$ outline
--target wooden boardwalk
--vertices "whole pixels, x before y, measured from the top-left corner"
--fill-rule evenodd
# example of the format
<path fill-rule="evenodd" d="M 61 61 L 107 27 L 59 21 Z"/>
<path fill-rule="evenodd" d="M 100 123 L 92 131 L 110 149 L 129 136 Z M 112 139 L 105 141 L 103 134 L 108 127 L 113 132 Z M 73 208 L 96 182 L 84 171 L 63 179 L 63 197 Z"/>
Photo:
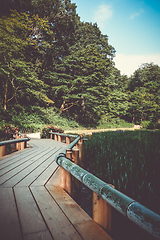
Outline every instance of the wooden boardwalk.
<path fill-rule="evenodd" d="M 0 239 L 3 240 L 68 240 L 72 239 L 76 240 L 83 239 L 87 240 L 92 239 L 99 240 L 103 239 L 107 240 L 111 239 L 102 228 L 89 217 L 73 200 L 63 189 L 59 187 L 59 168 L 54 160 L 55 156 L 66 148 L 66 144 L 48 139 L 32 139 L 29 143 L 30 147 L 18 152 L 5 156 L 0 159 Z"/>

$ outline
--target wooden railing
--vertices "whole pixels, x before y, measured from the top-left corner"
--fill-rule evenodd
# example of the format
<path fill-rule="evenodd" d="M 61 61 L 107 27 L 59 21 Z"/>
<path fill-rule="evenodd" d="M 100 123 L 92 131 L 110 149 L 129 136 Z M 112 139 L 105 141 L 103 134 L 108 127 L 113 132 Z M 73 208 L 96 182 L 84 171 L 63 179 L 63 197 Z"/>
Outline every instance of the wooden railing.
<path fill-rule="evenodd" d="M 51 133 L 49 134 L 54 134 L 54 139 L 60 141 L 61 141 L 62 137 L 66 137 L 66 143 L 69 144 L 64 152 L 59 154 L 56 158 L 56 162 L 60 167 L 60 183 L 61 187 L 65 189 L 71 196 L 74 192 L 72 188 L 75 183 L 72 178 L 74 178 L 78 180 L 89 188 L 93 191 L 93 219 L 101 226 L 110 234 L 112 226 L 111 225 L 111 220 L 112 216 L 111 211 L 111 206 L 140 227 L 158 239 L 160 239 L 160 216 L 124 194 L 117 190 L 111 185 L 106 183 L 85 170 L 81 166 L 82 162 L 78 159 L 82 157 L 82 150 L 83 140 L 81 136 L 68 135 L 57 133 Z M 70 143 L 68 139 L 75 137 L 74 141 Z M 76 144 L 76 148 L 74 147 Z"/>
<path fill-rule="evenodd" d="M 27 147 L 27 141 L 31 140 L 30 139 L 30 138 L 26 136 L 24 137 L 21 133 L 17 133 L 19 134 L 16 134 L 16 139 L 9 140 L 3 141 L 0 142 L 0 157 L 1 157 L 7 154 L 7 145 L 11 145 L 11 148 L 12 152 L 22 150 Z"/>

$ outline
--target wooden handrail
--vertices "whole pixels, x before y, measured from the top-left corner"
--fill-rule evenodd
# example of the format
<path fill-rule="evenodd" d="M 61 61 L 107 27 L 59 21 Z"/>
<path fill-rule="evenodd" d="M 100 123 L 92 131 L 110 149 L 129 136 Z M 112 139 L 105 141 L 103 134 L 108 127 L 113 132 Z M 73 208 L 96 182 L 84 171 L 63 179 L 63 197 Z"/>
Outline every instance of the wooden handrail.
<path fill-rule="evenodd" d="M 66 157 L 66 155 L 65 151 L 57 156 L 56 155 L 56 160 L 57 164 L 85 185 L 95 193 L 101 198 L 103 199 L 110 205 L 118 211 L 140 227 L 155 237 L 159 239 L 160 239 L 160 216 L 131 198 L 122 193 L 103 181 L 74 163 Z M 81 138 L 81 136 L 79 136 L 65 149 L 72 149 Z"/>

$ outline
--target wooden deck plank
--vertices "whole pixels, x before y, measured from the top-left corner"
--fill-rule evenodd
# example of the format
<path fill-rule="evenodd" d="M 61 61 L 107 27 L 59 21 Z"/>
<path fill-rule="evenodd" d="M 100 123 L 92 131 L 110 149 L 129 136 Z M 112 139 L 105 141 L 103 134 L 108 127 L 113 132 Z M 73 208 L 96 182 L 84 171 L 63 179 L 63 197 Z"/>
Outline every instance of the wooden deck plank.
<path fill-rule="evenodd" d="M 28 142 L 27 143 L 27 148 L 24 149 L 19 151 L 16 151 L 11 154 L 6 155 L 0 158 L 0 168 L 5 162 L 9 162 L 14 160 L 13 159 L 17 158 L 17 154 L 19 156 L 25 155 L 25 151 L 29 151 L 31 150 L 35 151 L 37 147 L 37 149 L 38 149 L 44 146 L 43 145 L 41 142 L 38 142 L 38 145 L 37 142 L 38 141 L 30 141 Z"/>
<path fill-rule="evenodd" d="M 39 210 L 31 193 L 28 187 L 15 187 L 14 190 L 20 219 L 22 228 L 22 231 L 24 235 L 27 234 L 36 233 L 46 231 L 48 230 L 44 220 L 41 215 Z"/>
<path fill-rule="evenodd" d="M 33 156 L 40 152 L 45 150 L 46 148 L 40 147 L 36 148 L 28 148 L 21 151 L 18 151 L 12 154 L 4 156 L 7 157 L 4 162 L 2 161 L 0 161 L 4 163 L 0 164 L 0 169 L 2 170 L 3 168 L 11 166 L 13 164 L 19 163 L 17 162 L 19 161 L 23 161 L 23 158 L 25 158 L 29 159 Z M 50 149 L 49 147 L 46 149 Z"/>
<path fill-rule="evenodd" d="M 55 161 L 51 163 L 38 177 L 32 182 L 31 186 L 44 186 L 45 184 L 52 175 L 53 174 L 54 174 L 58 167 L 56 162 Z"/>
<path fill-rule="evenodd" d="M 0 165 L 4 164 L 2 163 L 5 162 L 5 158 L 7 158 L 6 162 L 7 161 L 13 160 L 16 156 L 16 154 L 19 155 L 26 155 L 25 152 L 25 151 L 29 150 L 27 151 L 37 151 L 37 149 L 42 149 L 49 148 L 51 147 L 47 145 L 42 143 L 41 141 L 34 140 L 33 142 L 32 140 L 28 143 L 28 147 L 22 150 L 14 152 L 14 153 L 7 155 L 6 155 L 1 158 Z"/>
<path fill-rule="evenodd" d="M 38 155 L 40 151 L 38 148 L 37 151 L 33 150 L 35 151 L 30 151 L 26 153 L 25 154 L 25 155 L 16 156 L 18 157 L 15 159 L 13 159 L 13 162 L 9 162 L 7 165 L 7 161 L 3 166 L 1 164 L 0 175 L 1 176 L 17 167 L 23 164 L 28 161 L 35 156 L 37 156 L 37 153 Z M 41 151 L 43 151 L 42 149 Z"/>
<path fill-rule="evenodd" d="M 15 199 L 14 198 L 14 194 L 12 188 L 6 188 L 8 189 L 0 188 L 0 239 L 5 240 L 14 240 L 12 239 L 19 240 L 23 240 L 22 234 L 21 233 L 21 229 L 18 217 Z"/>
<path fill-rule="evenodd" d="M 58 186 L 60 185 L 60 176 L 59 178 L 60 174 L 60 169 L 59 166 L 51 177 L 46 184 L 47 186 L 51 186 L 49 185 L 53 186 L 51 185 Z"/>
<path fill-rule="evenodd" d="M 112 238 L 96 223 L 94 221 L 72 198 L 64 191 L 61 187 L 52 185 L 46 185 L 46 187 L 59 206 L 63 211 L 65 215 L 69 218 L 71 222 L 83 238 L 84 239 L 88 240 L 95 239 L 111 240 Z M 88 232 L 88 229 L 92 230 Z"/>
<path fill-rule="evenodd" d="M 48 192 L 43 186 L 38 186 L 34 187 L 31 187 L 31 190 L 35 198 L 43 216 L 54 239 L 55 240 L 78 240 L 82 239 L 80 235 L 77 232 L 69 220 L 58 206 L 54 200 Z"/>
<path fill-rule="evenodd" d="M 55 161 L 51 163 L 45 170 L 45 171 L 42 172 L 40 176 L 36 179 L 35 180 L 31 185 L 32 186 L 42 186 L 46 184 L 50 179 L 50 178 L 54 178 L 52 177 L 54 176 L 56 171 L 59 167 Z M 63 148 L 61 148 L 56 154 L 61 153 L 59 152 L 63 152 Z M 59 183 L 59 175 L 59 174 L 55 176 L 57 177 L 55 177 L 58 181 Z"/>
<path fill-rule="evenodd" d="M 31 148 L 25 148 L 25 149 L 18 151 L 16 151 L 10 154 L 4 156 L 0 158 L 0 169 L 2 169 L 6 166 L 12 164 L 12 162 L 16 162 L 17 159 L 20 159 L 28 153 L 29 152 L 32 150 L 33 151 L 35 151 L 35 149 Z M 27 153 L 26 152 L 27 150 Z"/>
<path fill-rule="evenodd" d="M 25 162 L 19 166 L 18 166 L 0 177 L 0 186 L 2 183 L 4 187 L 12 187 L 18 183 L 20 181 L 32 171 L 40 164 L 45 160 L 45 157 L 48 151 L 48 149 L 43 150 L 31 158 L 30 157 L 29 161 Z M 25 159 L 22 159 L 22 163 L 24 160 Z"/>
<path fill-rule="evenodd" d="M 111 240 L 111 239 L 102 228 L 89 217 L 80 207 L 64 190 L 59 187 L 59 168 L 54 159 L 57 154 L 64 151 L 67 145 L 63 143 L 48 139 L 34 139 L 29 142 L 31 147 L 22 151 L 4 157 L 0 162 L 0 214 L 0 231 L 4 237 L 2 240 L 59 240 L 78 240 L 82 239 L 87 240 Z M 7 231 L 9 227 L 12 231 Z"/>
<path fill-rule="evenodd" d="M 43 162 L 32 171 L 30 170 L 31 172 L 21 181 L 16 185 L 18 186 L 28 186 L 32 184 L 48 167 L 54 162 L 55 155 L 57 154 L 58 150 L 61 150 L 59 149 L 60 148 L 56 149 L 55 148 L 49 152 L 45 155 L 45 161 Z M 50 176 L 51 175 L 48 175 L 48 179 Z"/>
<path fill-rule="evenodd" d="M 36 233 L 28 234 L 24 235 L 24 240 L 53 240 L 53 239 L 49 231 L 47 230 L 48 231 L 44 231 Z"/>

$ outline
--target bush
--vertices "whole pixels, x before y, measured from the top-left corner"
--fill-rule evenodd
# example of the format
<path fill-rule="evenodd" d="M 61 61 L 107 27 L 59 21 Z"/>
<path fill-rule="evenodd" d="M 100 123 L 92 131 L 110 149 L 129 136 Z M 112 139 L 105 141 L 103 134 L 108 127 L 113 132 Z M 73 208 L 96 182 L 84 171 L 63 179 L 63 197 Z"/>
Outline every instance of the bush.
<path fill-rule="evenodd" d="M 143 127 L 141 128 L 150 129 L 160 129 L 160 124 L 156 122 L 148 121 L 142 121 L 141 126 Z"/>
<path fill-rule="evenodd" d="M 41 138 L 49 138 L 50 133 L 49 135 L 49 133 L 52 129 L 52 132 L 63 133 L 64 131 L 60 128 L 58 126 L 56 127 L 48 125 L 49 126 L 45 126 L 41 131 L 41 135 L 40 133 Z"/>
<path fill-rule="evenodd" d="M 5 126 L 1 127 L 0 132 L 0 138 L 2 141 L 5 140 L 10 140 L 8 139 L 13 138 L 13 135 L 17 134 L 19 131 L 20 130 L 16 127 L 15 127 L 8 125 L 3 125 Z"/>
<path fill-rule="evenodd" d="M 68 118 L 60 114 L 58 109 L 51 107 L 47 108 L 35 106 L 31 106 L 23 107 L 17 104 L 18 105 L 10 106 L 5 112 L 4 110 L 0 108 L 0 126 L 4 126 L 5 124 L 9 125 L 13 125 L 17 126 L 20 130 L 22 132 L 40 132 L 42 128 L 46 125 L 52 125 L 56 126 L 57 125 L 63 129 L 71 129 L 76 128 L 81 126 L 75 121 L 75 120 L 70 117 Z"/>
<path fill-rule="evenodd" d="M 126 128 L 126 127 L 129 128 L 133 127 L 133 124 L 131 123 L 129 123 L 124 120 L 117 117 L 118 118 L 107 118 L 106 116 L 102 116 L 101 120 L 98 123 L 97 129 L 98 128 L 123 128 L 121 127 Z"/>

